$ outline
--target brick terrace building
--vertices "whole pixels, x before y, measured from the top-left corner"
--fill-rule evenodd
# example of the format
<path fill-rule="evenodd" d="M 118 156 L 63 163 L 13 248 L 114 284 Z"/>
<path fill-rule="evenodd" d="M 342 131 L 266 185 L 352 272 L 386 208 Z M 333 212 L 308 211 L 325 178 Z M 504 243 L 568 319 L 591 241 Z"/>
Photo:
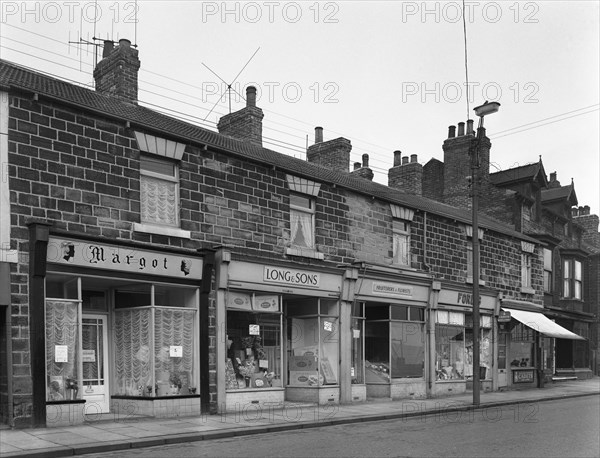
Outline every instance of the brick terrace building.
<path fill-rule="evenodd" d="M 421 169 L 415 157 L 409 162 L 396 151 L 387 187 L 373 182 L 367 156 L 349 172 L 350 142 L 343 138 L 325 141 L 320 127 L 304 162 L 262 147 L 262 110 L 256 106 L 254 88 L 247 88 L 247 107 L 220 120 L 218 134 L 137 105 L 138 52 L 124 39 L 116 47 L 109 41 L 95 73 L 96 92 L 2 61 L 0 65 L 0 160 L 8 165 L 8 179 L 0 183 L 0 244 L 1 355 L 0 398 L 2 422 L 15 426 L 71 424 L 101 417 L 106 411 L 159 417 L 257 409 L 294 400 L 320 403 L 359 402 L 369 397 L 416 398 L 472 389 L 472 236 L 481 241 L 481 371 L 483 389 L 537 385 L 536 368 L 542 368 L 540 334 L 523 324 L 496 325 L 503 308 L 543 319 L 544 289 L 543 241 L 482 214 L 479 234 L 473 234 L 463 189 L 453 189 L 448 204 L 431 198 L 445 193 L 443 189 L 425 191 L 433 176 L 444 176 L 445 165 L 438 161 Z M 463 135 L 445 142 L 445 150 L 458 149 Z M 527 364 L 510 368 L 511 354 Z M 555 326 L 550 332 L 567 333 Z"/>

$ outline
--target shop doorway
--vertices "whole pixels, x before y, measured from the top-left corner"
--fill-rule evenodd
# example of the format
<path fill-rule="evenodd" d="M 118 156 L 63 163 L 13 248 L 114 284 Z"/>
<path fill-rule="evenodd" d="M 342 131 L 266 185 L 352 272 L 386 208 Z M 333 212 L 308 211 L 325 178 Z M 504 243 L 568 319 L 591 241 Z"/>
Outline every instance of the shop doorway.
<path fill-rule="evenodd" d="M 107 331 L 107 315 L 85 314 L 82 317 L 82 398 L 86 400 L 86 414 L 105 413 L 110 411 L 110 399 L 108 381 L 109 380 L 107 350 L 108 346 Z"/>
<path fill-rule="evenodd" d="M 507 343 L 507 333 L 502 331 L 499 333 L 498 352 L 498 388 L 501 389 L 508 387 L 507 370 L 506 365 Z"/>

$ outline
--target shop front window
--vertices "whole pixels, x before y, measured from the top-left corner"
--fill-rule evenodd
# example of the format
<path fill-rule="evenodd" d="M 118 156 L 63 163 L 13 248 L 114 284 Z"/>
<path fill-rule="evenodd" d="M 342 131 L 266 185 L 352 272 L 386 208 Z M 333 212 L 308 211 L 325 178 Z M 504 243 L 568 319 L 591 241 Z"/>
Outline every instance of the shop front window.
<path fill-rule="evenodd" d="M 492 375 L 492 359 L 493 351 L 492 342 L 491 315 L 480 315 L 480 333 L 479 337 L 480 359 L 480 379 L 491 379 Z M 469 313 L 466 317 L 465 342 L 465 357 L 464 374 L 465 378 L 469 379 L 473 377 L 473 317 Z"/>
<path fill-rule="evenodd" d="M 281 355 L 281 326 L 280 297 L 276 295 L 262 295 L 238 292 L 229 292 L 227 296 L 227 316 L 226 341 L 227 354 L 226 365 L 226 390 L 251 389 L 262 389 L 282 386 Z"/>
<path fill-rule="evenodd" d="M 510 364 L 511 367 L 533 367 L 534 363 L 534 351 L 535 337 L 534 330 L 514 320 L 512 321 L 513 326 L 511 331 L 510 354 L 511 361 Z"/>
<path fill-rule="evenodd" d="M 420 378 L 424 377 L 425 346 L 424 323 L 424 309 L 410 306 L 369 303 L 366 306 L 366 382 L 371 383 L 389 383 L 391 378 Z"/>
<path fill-rule="evenodd" d="M 196 394 L 197 380 L 197 306 L 198 296 L 197 289 L 162 285 L 139 285 L 138 287 L 120 288 L 115 291 L 114 349 L 115 353 L 115 394 L 133 396 L 157 397 Z"/>
<path fill-rule="evenodd" d="M 289 374 L 288 382 L 290 386 L 308 386 L 337 385 L 339 381 L 339 314 L 338 301 L 321 299 L 306 298 L 306 299 L 287 301 L 288 370 Z"/>
<path fill-rule="evenodd" d="M 351 347 L 352 356 L 351 367 L 351 380 L 353 384 L 361 384 L 365 383 L 364 372 L 364 303 L 354 303 L 352 307 L 352 342 Z"/>
<path fill-rule="evenodd" d="M 436 341 L 436 378 L 439 381 L 452 380 L 461 380 L 465 378 L 465 345 L 464 314 L 459 312 L 443 311 L 438 310 L 436 314 L 435 343 Z"/>
<path fill-rule="evenodd" d="M 79 360 L 79 301 L 62 299 L 46 299 L 46 343 L 47 401 L 58 401 L 80 399 Z"/>

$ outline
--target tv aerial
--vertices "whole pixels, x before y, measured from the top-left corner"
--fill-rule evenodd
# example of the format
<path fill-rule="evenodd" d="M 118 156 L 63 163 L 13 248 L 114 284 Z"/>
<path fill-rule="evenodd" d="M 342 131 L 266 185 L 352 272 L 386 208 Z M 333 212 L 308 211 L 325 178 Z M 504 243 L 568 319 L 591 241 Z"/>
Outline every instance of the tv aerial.
<path fill-rule="evenodd" d="M 225 84 L 226 88 L 219 96 L 219 97 L 213 106 L 204 119 L 205 122 L 208 117 L 212 112 L 227 90 L 228 95 L 229 109 L 229 113 L 231 113 L 231 91 L 235 92 L 241 99 L 245 101 L 245 98 L 235 90 L 232 86 L 237 80 L 241 74 L 258 52 L 260 50 L 260 46 L 248 60 L 242 68 L 235 77 L 231 83 L 228 83 L 222 78 L 214 71 L 203 62 L 201 63 L 205 67 Z"/>

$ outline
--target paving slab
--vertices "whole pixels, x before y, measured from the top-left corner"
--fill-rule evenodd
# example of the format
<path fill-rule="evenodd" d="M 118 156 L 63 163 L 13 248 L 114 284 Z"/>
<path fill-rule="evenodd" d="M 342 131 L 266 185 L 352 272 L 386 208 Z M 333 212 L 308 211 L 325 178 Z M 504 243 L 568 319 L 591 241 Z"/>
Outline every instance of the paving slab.
<path fill-rule="evenodd" d="M 345 405 L 317 406 L 313 404 L 287 404 L 285 408 L 235 412 L 220 415 L 161 419 L 145 417 L 120 420 L 107 415 L 96 421 L 86 422 L 82 425 L 18 430 L 0 429 L 0 458 L 19 457 L 61 457 L 174 443 L 232 437 L 268 432 L 302 429 L 355 422 L 415 417 L 421 415 L 436 415 L 473 410 L 472 393 L 430 399 L 380 400 Z M 479 409 L 493 408 L 522 404 L 526 405 L 547 400 L 583 396 L 600 395 L 600 376 L 586 380 L 564 381 L 552 384 L 540 389 L 481 393 L 481 403 Z"/>

